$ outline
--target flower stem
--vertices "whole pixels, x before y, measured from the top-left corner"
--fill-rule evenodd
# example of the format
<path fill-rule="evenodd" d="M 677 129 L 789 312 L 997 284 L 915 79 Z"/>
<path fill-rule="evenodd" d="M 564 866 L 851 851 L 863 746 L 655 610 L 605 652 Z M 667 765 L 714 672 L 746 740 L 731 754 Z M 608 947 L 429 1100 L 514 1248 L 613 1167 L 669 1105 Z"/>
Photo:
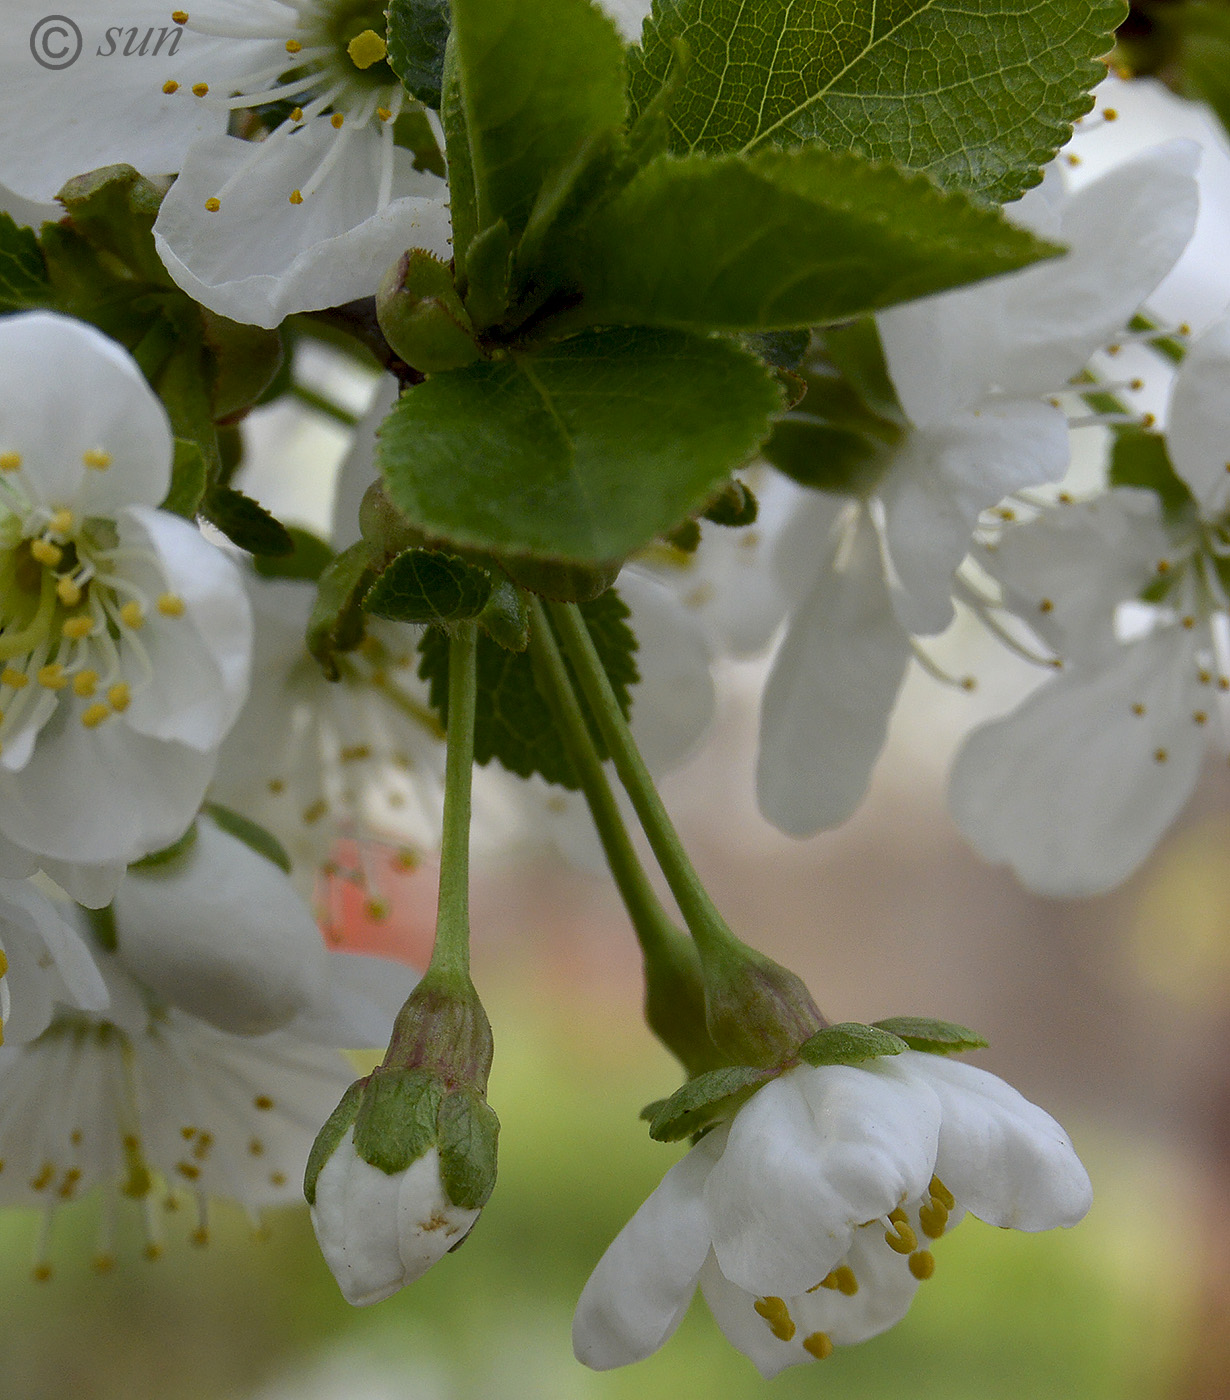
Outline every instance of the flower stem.
<path fill-rule="evenodd" d="M 624 717 L 584 619 L 576 604 L 550 604 L 552 619 L 578 677 L 580 686 L 667 882 L 703 958 L 742 946 L 707 894 L 673 826 Z"/>
<path fill-rule="evenodd" d="M 458 624 L 449 639 L 447 743 L 438 911 L 435 943 L 428 973 L 444 980 L 469 982 L 469 919 L 468 902 L 471 799 L 477 678 L 477 624 L 469 622 Z"/>

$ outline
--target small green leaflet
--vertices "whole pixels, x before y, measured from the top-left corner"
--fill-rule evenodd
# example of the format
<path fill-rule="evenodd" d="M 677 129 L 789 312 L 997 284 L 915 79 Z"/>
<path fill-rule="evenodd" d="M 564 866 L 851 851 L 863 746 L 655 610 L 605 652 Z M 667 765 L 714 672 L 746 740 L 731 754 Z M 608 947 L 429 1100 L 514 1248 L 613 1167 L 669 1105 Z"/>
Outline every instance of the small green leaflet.
<path fill-rule="evenodd" d="M 15 312 L 48 305 L 54 298 L 47 279 L 44 261 L 34 230 L 20 226 L 7 213 L 0 213 L 0 313 Z"/>
<path fill-rule="evenodd" d="M 483 612 L 493 588 L 493 579 L 486 571 L 451 554 L 411 548 L 397 556 L 383 571 L 363 598 L 363 609 L 369 613 L 396 621 L 415 624 L 443 624 L 471 619 Z"/>
<path fill-rule="evenodd" d="M 1012 270 L 1059 251 L 960 194 L 942 192 L 923 176 L 812 147 L 789 151 L 766 150 L 753 158 L 696 155 L 658 157 L 591 218 L 577 237 L 571 272 L 584 297 L 572 319 L 589 324 L 622 323 L 740 331 L 776 330 L 825 324 Z"/>
<path fill-rule="evenodd" d="M 699 508 L 731 472 L 751 457 L 781 400 L 771 374 L 757 359 L 730 342 L 676 331 L 621 327 L 581 334 L 543 349 L 436 375 L 404 393 L 381 429 L 377 458 L 391 500 L 410 523 L 432 537 L 494 553 L 584 564 L 622 559 Z"/>
<path fill-rule="evenodd" d="M 643 110 L 672 70 L 674 40 L 682 37 L 692 56 L 669 112 L 673 150 L 741 151 L 807 142 L 884 159 L 929 173 L 937 182 L 999 203 L 1019 197 L 1070 134 L 1070 124 L 1093 105 L 1088 94 L 1106 72 L 1096 60 L 1111 48 L 1114 29 L 1128 10 L 1117 0 L 890 0 L 755 0 L 657 0 L 640 48 L 630 51 L 633 108 Z"/>
<path fill-rule="evenodd" d="M 800 1046 L 798 1054 L 804 1062 L 815 1067 L 831 1065 L 854 1065 L 876 1057 L 900 1054 L 907 1048 L 906 1040 L 885 1028 L 885 1024 L 869 1026 L 858 1023 L 840 1023 L 826 1027 L 812 1036 Z"/>
<path fill-rule="evenodd" d="M 493 758 L 523 778 L 537 771 L 550 782 L 575 790 L 579 785 L 549 705 L 538 688 L 530 653 L 508 650 L 481 632 L 478 643 L 478 690 L 475 743 L 475 761 L 486 766 Z M 631 688 L 638 678 L 635 660 L 636 641 L 626 622 L 629 610 L 613 589 L 580 606 L 625 715 L 631 712 Z M 446 724 L 448 637 L 442 629 L 431 628 L 420 641 L 420 677 L 430 683 L 429 701 Z M 596 730 L 591 728 L 602 755 L 606 750 Z"/>
<path fill-rule="evenodd" d="M 938 1054 L 958 1053 L 985 1047 L 989 1043 L 976 1032 L 956 1024 L 928 1018 L 903 1016 L 876 1021 L 874 1027 L 904 1041 L 910 1049 Z"/>
<path fill-rule="evenodd" d="M 409 94 L 437 110 L 440 106 L 444 54 L 449 32 L 449 0 L 392 0 L 388 7 L 388 62 Z"/>
<path fill-rule="evenodd" d="M 214 486 L 207 491 L 201 503 L 201 513 L 235 544 L 254 555 L 288 556 L 294 553 L 294 541 L 284 526 L 269 512 L 256 501 L 229 487 Z"/>
<path fill-rule="evenodd" d="M 657 1141 L 677 1141 L 689 1136 L 712 1123 L 731 1116 L 754 1092 L 775 1075 L 775 1070 L 748 1066 L 728 1066 L 706 1072 L 688 1081 L 668 1099 L 657 1105 L 650 1121 L 650 1136 Z"/>

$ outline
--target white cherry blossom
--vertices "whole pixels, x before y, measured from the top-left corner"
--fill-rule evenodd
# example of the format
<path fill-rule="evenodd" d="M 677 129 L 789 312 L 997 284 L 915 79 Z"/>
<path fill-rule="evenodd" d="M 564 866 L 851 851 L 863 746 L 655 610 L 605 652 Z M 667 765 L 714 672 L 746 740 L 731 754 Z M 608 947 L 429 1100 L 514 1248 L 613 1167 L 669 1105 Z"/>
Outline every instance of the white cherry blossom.
<path fill-rule="evenodd" d="M 107 991 L 86 942 L 48 896 L 27 881 L 0 879 L 0 1043 L 19 1044 L 34 1039 L 47 1028 L 57 1003 L 64 1003 L 86 1011 L 100 1012 L 108 1005 Z"/>
<path fill-rule="evenodd" d="M 917 1288 L 936 1268 L 932 1245 L 968 1211 L 991 1224 L 1031 1231 L 1074 1225 L 1092 1202 L 1089 1180 L 1066 1134 L 1052 1118 L 1001 1080 L 973 1066 L 910 1050 L 860 1066 L 797 1067 L 758 1090 L 729 1123 L 710 1132 L 670 1171 L 605 1253 L 581 1295 L 572 1331 L 577 1359 L 598 1370 L 628 1364 L 655 1352 L 674 1332 L 699 1284 L 723 1332 L 769 1378 L 788 1366 L 827 1357 L 834 1346 L 862 1342 L 903 1317 Z"/>
<path fill-rule="evenodd" d="M 165 413 L 128 354 L 91 327 L 51 314 L 33 313 L 0 321 L 0 836 L 8 874 L 25 874 L 36 861 L 71 885 L 71 866 L 94 868 L 82 898 L 105 903 L 121 865 L 177 840 L 194 816 L 215 763 L 217 748 L 247 695 L 251 616 L 234 563 L 187 522 L 157 508 L 169 487 L 172 441 Z"/>
<path fill-rule="evenodd" d="M 888 310 L 877 317 L 887 366 L 907 421 L 899 443 L 881 452 L 863 498 L 835 497 L 807 504 L 779 544 L 779 573 L 792 601 L 787 629 L 768 681 L 762 709 L 758 788 L 762 812 L 786 833 L 802 836 L 846 820 L 863 797 L 916 636 L 941 632 L 953 618 L 953 576 L 969 548 L 981 512 L 1017 490 L 1059 480 L 1068 465 L 1068 429 L 1065 415 L 1050 400 L 1125 323 L 1174 264 L 1190 237 L 1196 216 L 1195 146 L 1176 141 L 1125 164 L 1073 195 L 1062 194 L 1056 169 L 1007 215 L 1070 246 L 1066 255 L 999 278 Z"/>

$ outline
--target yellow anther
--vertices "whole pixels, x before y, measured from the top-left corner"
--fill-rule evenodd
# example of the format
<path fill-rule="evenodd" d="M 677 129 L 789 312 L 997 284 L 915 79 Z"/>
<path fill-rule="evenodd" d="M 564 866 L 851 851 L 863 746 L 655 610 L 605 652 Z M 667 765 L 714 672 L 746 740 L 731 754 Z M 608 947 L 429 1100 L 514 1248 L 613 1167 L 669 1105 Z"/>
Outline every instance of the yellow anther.
<path fill-rule="evenodd" d="M 73 684 L 74 693 L 81 698 L 91 698 L 95 693 L 99 679 L 98 671 L 87 669 L 80 672 L 74 677 Z"/>
<path fill-rule="evenodd" d="M 29 1184 L 32 1189 L 37 1192 L 45 1190 L 55 1177 L 55 1167 L 51 1162 L 45 1161 L 36 1176 L 30 1179 Z"/>
<path fill-rule="evenodd" d="M 261 1094 L 255 1097 L 253 1101 L 254 1106 L 257 1110 L 264 1111 L 270 1111 L 274 1106 L 273 1101 L 269 1096 Z"/>
<path fill-rule="evenodd" d="M 95 1257 L 92 1262 L 93 1269 L 98 1273 L 107 1273 L 111 1271 L 115 1268 L 116 1262 L 114 1255 L 100 1254 Z"/>
<path fill-rule="evenodd" d="M 188 11 L 177 10 L 172 12 L 171 17 L 174 23 L 178 25 L 182 25 L 187 23 L 189 19 Z"/>
<path fill-rule="evenodd" d="M 1052 612 L 1054 608 L 1054 604 L 1052 600 L 1048 598 L 1043 598 L 1039 604 L 1039 611 L 1044 614 Z"/>
<path fill-rule="evenodd" d="M 285 45 L 285 49 L 288 54 L 296 54 L 301 52 L 303 46 L 299 41 L 292 39 L 286 41 Z"/>
<path fill-rule="evenodd" d="M 955 1209 L 955 1198 L 949 1189 L 944 1184 L 938 1176 L 933 1175 L 929 1184 L 928 1190 L 931 1197 L 940 1203 L 949 1211 Z"/>
<path fill-rule="evenodd" d="M 1171 567 L 1170 561 L 1166 559 L 1160 559 L 1156 565 L 1156 572 L 1161 575 L 1168 573 Z"/>
<path fill-rule="evenodd" d="M 334 112 L 330 118 L 330 122 L 335 130 L 340 130 L 345 122 L 344 114 L 340 112 Z"/>
<path fill-rule="evenodd" d="M 221 205 L 220 199 L 217 196 L 208 198 L 203 205 L 207 212 L 219 212 Z"/>
<path fill-rule="evenodd" d="M 909 1270 L 915 1278 L 921 1281 L 931 1278 L 935 1270 L 935 1263 L 934 1256 L 927 1249 L 910 1254 L 908 1261 Z"/>
<path fill-rule="evenodd" d="M 267 784 L 268 790 L 272 795 L 280 795 L 285 789 L 285 784 L 284 780 L 277 778 L 269 780 Z"/>
<path fill-rule="evenodd" d="M 87 728 L 92 729 L 97 727 L 107 719 L 112 712 L 109 706 L 102 702 L 96 702 L 86 707 L 81 716 L 81 722 Z"/>
<path fill-rule="evenodd" d="M 328 803 L 323 799 L 319 799 L 304 810 L 302 814 L 302 819 L 305 825 L 313 825 L 328 813 Z"/>
<path fill-rule="evenodd" d="M 28 675 L 12 667 L 6 666 L 0 674 L 0 684 L 14 689 L 21 689 L 30 683 Z"/>
<path fill-rule="evenodd" d="M 899 1208 L 890 1213 L 888 1218 L 894 1228 L 885 1233 L 885 1242 L 897 1253 L 907 1255 L 913 1252 L 917 1247 L 917 1238 L 913 1229 L 910 1225 L 904 1211 Z"/>
<path fill-rule="evenodd" d="M 121 622 L 127 627 L 134 630 L 141 628 L 144 622 L 144 613 L 140 604 L 136 600 L 132 600 L 120 607 L 119 614 Z"/>
<path fill-rule="evenodd" d="M 950 1211 L 940 1201 L 933 1199 L 919 1207 L 919 1220 L 922 1233 L 929 1239 L 939 1239 L 945 1233 Z"/>
<path fill-rule="evenodd" d="M 196 1180 L 200 1174 L 200 1168 L 195 1164 L 191 1162 L 181 1161 L 174 1166 L 176 1172 L 188 1180 Z"/>
<path fill-rule="evenodd" d="M 1186 630 L 1192 630 L 1195 626 L 1196 620 L 1194 616 L 1190 615 L 1186 615 L 1181 619 L 1182 625 Z"/>
<path fill-rule="evenodd" d="M 1206 724 L 1208 720 L 1208 716 L 1206 712 L 1198 710 L 1194 712 L 1192 717 L 1195 724 L 1202 726 Z"/>
<path fill-rule="evenodd" d="M 385 39 L 369 28 L 352 39 L 347 47 L 347 52 L 354 65 L 361 70 L 365 70 L 387 57 L 387 45 Z"/>
<path fill-rule="evenodd" d="M 72 1199 L 82 1175 L 81 1169 L 75 1167 L 67 1170 L 61 1183 L 57 1190 L 57 1195 L 62 1199 L 67 1200 Z"/>
<path fill-rule="evenodd" d="M 388 918 L 390 913 L 390 907 L 385 900 L 378 898 L 371 898 L 364 903 L 364 912 L 368 918 L 378 922 Z"/>
<path fill-rule="evenodd" d="M 193 85 L 192 90 L 193 94 L 198 97 L 203 97 L 209 93 L 209 84 L 202 82 Z"/>
<path fill-rule="evenodd" d="M 1137 702 L 1132 705 L 1131 709 L 1133 714 L 1139 717 L 1145 715 L 1146 711 L 1146 707 L 1142 702 Z"/>
<path fill-rule="evenodd" d="M 209 1233 L 207 1227 L 201 1226 L 192 1232 L 191 1239 L 192 1243 L 199 1247 L 203 1247 L 207 1245 L 209 1241 Z"/>
<path fill-rule="evenodd" d="M 19 470 L 22 465 L 22 457 L 20 453 L 12 451 L 0 452 L 0 471 L 9 472 Z"/>
<path fill-rule="evenodd" d="M 827 1333 L 817 1331 L 807 1336 L 802 1343 L 803 1348 L 811 1355 L 818 1360 L 826 1359 L 832 1354 L 834 1347 L 833 1342 Z"/>
<path fill-rule="evenodd" d="M 1105 121 L 1112 122 L 1118 119 L 1119 114 L 1115 108 L 1105 108 L 1102 115 Z"/>
<path fill-rule="evenodd" d="M 822 1282 L 807 1291 L 813 1292 L 820 1288 L 824 1288 L 840 1292 L 845 1296 L 854 1296 L 858 1291 L 859 1287 L 857 1279 L 850 1265 L 842 1265 L 829 1273 Z"/>
<path fill-rule="evenodd" d="M 52 663 L 42 667 L 37 674 L 38 684 L 44 688 L 52 690 L 59 690 L 65 688 L 68 683 L 62 663 Z"/>
<path fill-rule="evenodd" d="M 63 551 L 60 547 L 45 539 L 33 539 L 30 544 L 30 552 L 33 558 L 39 563 L 53 568 L 60 563 L 63 557 Z"/>
<path fill-rule="evenodd" d="M 94 448 L 84 452 L 82 458 L 83 464 L 88 468 L 94 470 L 105 470 L 111 465 L 112 459 L 111 454 L 101 449 Z"/>
<path fill-rule="evenodd" d="M 387 122 L 392 119 L 392 113 L 391 109 L 384 107 L 377 107 L 376 114 L 379 120 L 383 122 Z"/>
<path fill-rule="evenodd" d="M 765 1320 L 774 1336 L 783 1341 L 791 1341 L 795 1334 L 796 1327 L 785 1303 L 780 1297 L 770 1296 L 755 1301 L 754 1306 L 756 1312 Z"/>
<path fill-rule="evenodd" d="M 164 1250 L 160 1244 L 151 1241 L 144 1247 L 143 1254 L 146 1260 L 153 1262 L 161 1258 Z"/>
<path fill-rule="evenodd" d="M 395 856 L 395 862 L 398 868 L 407 872 L 415 870 L 420 862 L 417 853 L 408 848 L 401 848 Z"/>
<path fill-rule="evenodd" d="M 107 695 L 108 701 L 112 709 L 117 712 L 122 712 L 127 709 L 131 701 L 130 691 L 126 682 L 117 682 L 108 689 Z"/>
<path fill-rule="evenodd" d="M 1152 428 L 1156 423 L 1156 416 L 1150 412 L 1146 412 L 1141 419 L 1141 426 L 1146 429 Z"/>
<path fill-rule="evenodd" d="M 285 1174 L 279 1171 L 275 1171 L 269 1174 L 269 1180 L 270 1184 L 276 1187 L 280 1187 L 285 1185 L 287 1180 Z"/>
<path fill-rule="evenodd" d="M 299 189 L 293 189 L 289 197 L 289 202 L 293 205 L 301 205 L 304 201 L 304 197 Z"/>
<path fill-rule="evenodd" d="M 1230 677 L 1223 676 L 1219 676 L 1217 684 L 1219 689 L 1223 691 L 1230 690 Z"/>
<path fill-rule="evenodd" d="M 252 1138 L 248 1145 L 249 1154 L 253 1156 L 259 1156 L 263 1155 L 265 1149 L 263 1143 L 258 1138 Z"/>
<path fill-rule="evenodd" d="M 78 614 L 65 620 L 62 626 L 62 635 L 71 640 L 82 640 L 90 635 L 94 629 L 94 621 L 90 616 Z"/>
<path fill-rule="evenodd" d="M 8 967 L 8 960 L 2 949 L 0 949 L 0 977 L 2 977 L 6 974 Z"/>
<path fill-rule="evenodd" d="M 37 1282 L 47 1282 L 52 1278 L 53 1274 L 52 1266 L 48 1263 L 40 1263 L 33 1268 L 32 1273 L 33 1280 Z"/>
<path fill-rule="evenodd" d="M 163 84 L 162 92 L 167 95 L 171 95 L 178 91 L 180 84 L 174 80 L 169 80 Z"/>
<path fill-rule="evenodd" d="M 59 509 L 52 514 L 49 521 L 49 529 L 55 533 L 66 534 L 71 532 L 75 523 L 75 519 L 72 511 L 67 509 Z"/>
<path fill-rule="evenodd" d="M 1153 757 L 1155 761 L 1160 764 L 1166 762 L 1168 758 L 1168 751 L 1164 748 L 1159 748 L 1154 751 Z"/>
<path fill-rule="evenodd" d="M 176 618 L 183 616 L 185 609 L 185 603 L 179 595 L 170 592 L 161 594 L 158 598 L 156 605 L 159 613 L 167 617 Z"/>
<path fill-rule="evenodd" d="M 57 594 L 62 604 L 68 607 L 73 607 L 81 603 L 82 591 L 79 585 L 71 578 L 63 575 L 58 581 L 56 587 Z"/>
<path fill-rule="evenodd" d="M 303 121 L 303 109 L 297 106 L 291 110 L 290 118 L 292 121 L 297 123 Z"/>
<path fill-rule="evenodd" d="M 1081 164 L 1081 158 L 1075 154 L 1070 154 L 1066 156 L 1066 161 L 1069 166 L 1075 167 Z"/>

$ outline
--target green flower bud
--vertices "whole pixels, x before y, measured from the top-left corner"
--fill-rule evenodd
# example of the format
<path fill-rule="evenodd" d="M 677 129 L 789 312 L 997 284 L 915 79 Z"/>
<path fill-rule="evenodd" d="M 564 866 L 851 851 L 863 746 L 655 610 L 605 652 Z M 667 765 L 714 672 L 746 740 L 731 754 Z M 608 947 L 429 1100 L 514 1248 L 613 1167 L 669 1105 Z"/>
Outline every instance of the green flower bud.
<path fill-rule="evenodd" d="M 455 289 L 449 267 L 424 249 L 409 250 L 387 273 L 377 293 L 376 304 L 380 327 L 391 348 L 406 364 L 424 373 L 435 373 L 463 367 L 482 357 L 471 321 Z"/>

